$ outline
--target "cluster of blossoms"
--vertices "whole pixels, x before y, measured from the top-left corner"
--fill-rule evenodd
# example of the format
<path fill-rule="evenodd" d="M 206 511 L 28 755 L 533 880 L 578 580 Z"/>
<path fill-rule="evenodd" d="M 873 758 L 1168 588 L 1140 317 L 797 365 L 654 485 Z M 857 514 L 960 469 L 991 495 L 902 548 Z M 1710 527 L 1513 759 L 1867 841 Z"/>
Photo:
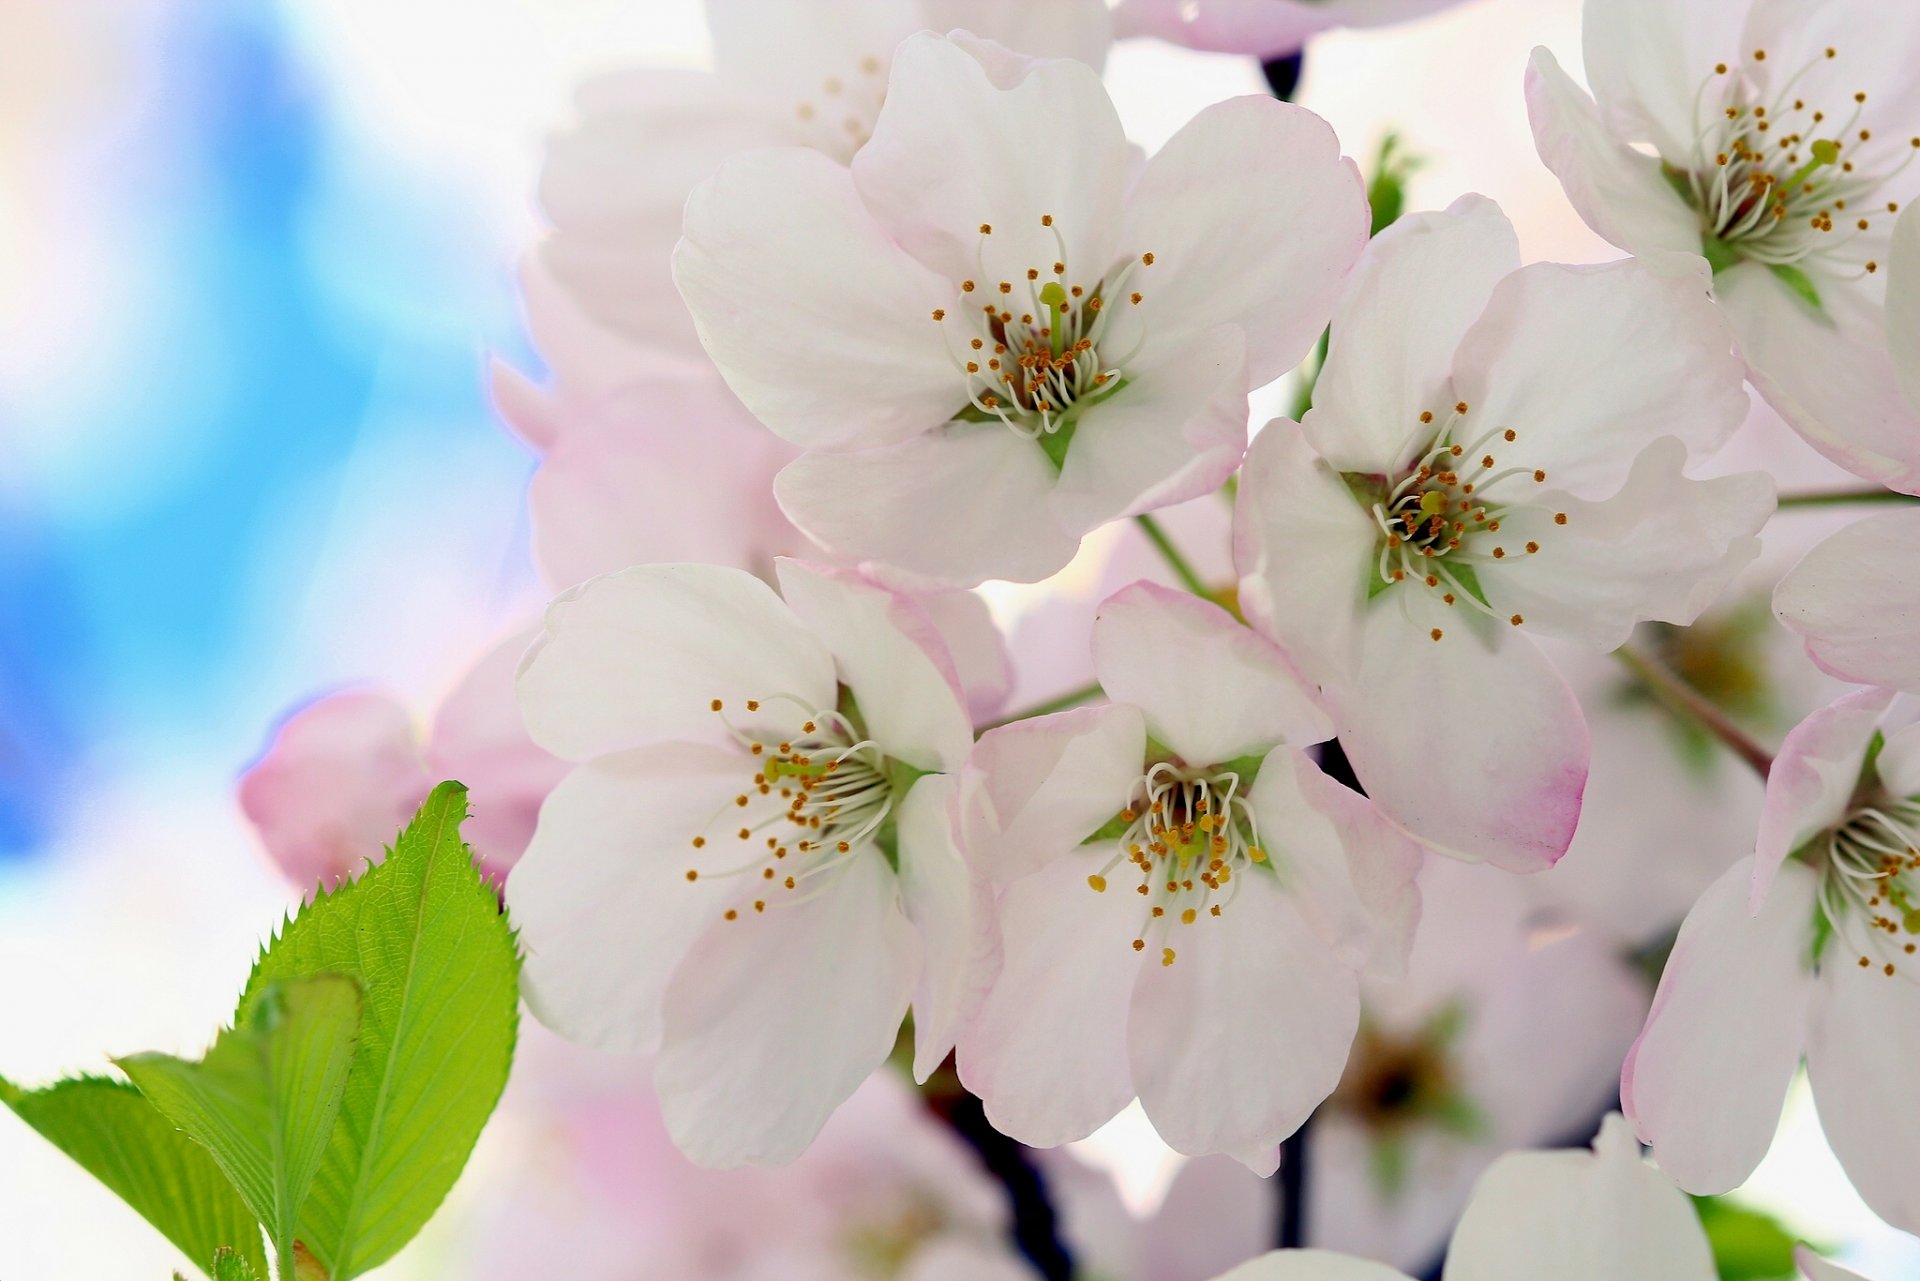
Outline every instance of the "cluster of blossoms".
<path fill-rule="evenodd" d="M 1307 1240 L 1379 1262 L 1307 1250 L 1248 1261 L 1220 1281 L 1390 1281 L 1451 1243 L 1446 1277 L 1711 1277 L 1706 1241 L 1683 1195 L 1737 1187 L 1765 1154 L 1803 1057 L 1832 1147 L 1867 1203 L 1896 1227 L 1920 1231 L 1919 1123 L 1907 1097 L 1920 1028 L 1920 712 L 1920 510 L 1842 525 L 1815 548 L 1774 512 L 1783 450 L 1757 443 L 1749 384 L 1806 443 L 1886 496 L 1920 493 L 1920 222 L 1903 213 L 1920 140 L 1913 22 L 1882 39 L 1853 0 L 1588 0 L 1586 93 L 1540 50 L 1524 82 L 1539 152 L 1591 227 L 1632 256 L 1593 266 L 1524 261 L 1506 214 L 1481 195 L 1371 228 L 1366 182 L 1324 120 L 1272 97 L 1216 103 L 1144 160 L 1126 138 L 1099 71 L 1116 35 L 1274 57 L 1326 26 L 1420 16 L 1441 0 L 830 4 L 710 2 L 714 74 L 623 73 L 588 85 L 541 185 L 553 230 L 526 266 L 528 317 L 553 381 L 494 370 L 500 411 L 542 459 L 530 492 L 537 562 L 557 595 L 542 620 L 479 663 L 417 741 L 405 710 L 383 695 L 342 694 L 294 716 L 241 793 L 270 848 L 306 884 L 339 876 L 446 772 L 472 785 L 479 847 L 522 934 L 532 1012 L 568 1040 L 649 1060 L 651 1093 L 583 1111 L 548 1097 L 524 1106 L 574 1129 L 635 1123 L 703 1166 L 832 1164 L 835 1139 L 863 1111 L 917 1135 L 889 1058 L 940 1098 L 973 1096 L 1000 1134 L 1041 1149 L 1085 1139 L 1136 1102 L 1162 1139 L 1223 1187 L 1275 1171 L 1287 1139 L 1318 1116 Z M 958 1175 L 942 1139 L 900 1141 L 915 1167 L 827 1177 L 933 1186 L 863 1216 L 817 1206 L 792 1275 L 1031 1276 L 999 1242 L 1007 1207 Z M 1259 1251 L 1239 1226 L 1197 1224 L 1100 1275 L 1195 1281 Z M 1298 366 L 1325 336 L 1301 413 L 1249 429 L 1249 394 Z M 1618 1102 L 1594 1153 L 1502 1154 L 1583 1132 Z M 1049 583 L 1047 603 L 1016 612 L 992 582 Z M 1051 1155 L 1041 1165 L 1069 1201 L 1079 1168 Z M 1672 947 L 1655 992 L 1632 964 Z"/>

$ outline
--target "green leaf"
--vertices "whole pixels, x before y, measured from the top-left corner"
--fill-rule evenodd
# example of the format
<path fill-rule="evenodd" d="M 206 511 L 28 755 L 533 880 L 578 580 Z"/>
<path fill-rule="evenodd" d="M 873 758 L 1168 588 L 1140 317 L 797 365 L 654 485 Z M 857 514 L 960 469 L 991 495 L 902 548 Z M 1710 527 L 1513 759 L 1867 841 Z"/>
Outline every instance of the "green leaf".
<path fill-rule="evenodd" d="M 1796 1240 L 1778 1221 L 1763 1213 L 1721 1198 L 1695 1197 L 1694 1204 L 1707 1235 L 1721 1281 L 1785 1281 L 1798 1275 L 1793 1256 Z"/>
<path fill-rule="evenodd" d="M 1470 596 L 1483 605 L 1489 605 L 1484 590 L 1478 580 L 1477 572 L 1470 564 L 1448 564 L 1447 569 L 1454 579 Z"/>
<path fill-rule="evenodd" d="M 265 1268 L 265 1253 L 258 1224 L 205 1150 L 177 1130 L 130 1084 L 98 1077 L 82 1077 L 28 1092 L 0 1077 L 0 1102 L 121 1198 L 201 1268 L 223 1246 L 236 1248 L 247 1262 Z"/>
<path fill-rule="evenodd" d="M 203 1060 L 195 1063 L 159 1053 L 135 1055 L 116 1061 L 153 1105 L 209 1152 L 268 1232 L 279 1258 L 291 1257 L 298 1216 L 325 1155 L 343 1099 L 360 1020 L 362 998 L 355 980 L 337 975 L 323 975 L 269 986 L 239 1026 L 222 1033 Z"/>
<path fill-rule="evenodd" d="M 359 981 L 363 1004 L 360 1038 L 331 1143 L 298 1222 L 297 1234 L 333 1281 L 347 1281 L 391 1257 L 418 1232 L 454 1185 L 505 1085 L 517 1030 L 518 950 L 494 892 L 483 880 L 458 832 L 466 812 L 466 789 L 457 783 L 440 784 L 381 864 L 303 910 L 259 958 L 242 999 L 240 1023 L 274 984 L 316 974 L 347 974 Z"/>
<path fill-rule="evenodd" d="M 214 1281 L 260 1281 L 260 1274 L 242 1257 L 231 1250 L 223 1248 L 215 1254 L 212 1275 Z"/>

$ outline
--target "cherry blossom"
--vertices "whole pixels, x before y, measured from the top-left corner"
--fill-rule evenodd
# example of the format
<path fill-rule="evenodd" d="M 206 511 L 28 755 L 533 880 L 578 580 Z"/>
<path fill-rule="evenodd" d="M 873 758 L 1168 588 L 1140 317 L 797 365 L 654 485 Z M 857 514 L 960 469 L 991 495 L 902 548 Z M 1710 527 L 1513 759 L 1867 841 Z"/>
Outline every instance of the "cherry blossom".
<path fill-rule="evenodd" d="M 1920 412 L 1901 392 L 1902 373 L 1888 349 L 1886 271 L 1893 218 L 1920 184 L 1920 102 L 1910 70 L 1920 58 L 1920 24 L 1907 12 L 1891 23 L 1883 6 L 1856 0 L 1811 5 L 1793 0 L 1721 0 L 1680 6 L 1659 0 L 1587 0 L 1584 57 L 1593 97 L 1579 90 L 1544 49 L 1535 53 L 1526 88 L 1538 150 L 1586 222 L 1615 245 L 1640 255 L 1671 249 L 1705 254 L 1715 267 L 1713 292 L 1733 324 L 1756 389 L 1823 454 L 1865 478 L 1908 492 L 1920 491 Z"/>
<path fill-rule="evenodd" d="M 1699 481 L 1686 475 L 1690 459 L 1718 447 L 1743 419 L 1747 403 L 1727 326 L 1705 297 L 1705 265 L 1676 254 L 1591 267 L 1519 266 L 1513 229 L 1491 201 L 1468 196 L 1446 212 L 1404 218 L 1372 242 L 1333 321 L 1331 348 L 1304 423 L 1276 422 L 1255 438 L 1240 485 L 1235 537 L 1242 609 L 1321 685 L 1342 743 L 1364 787 L 1386 814 L 1438 850 L 1520 871 L 1548 867 L 1566 850 L 1574 831 L 1589 759 L 1586 732 L 1574 696 L 1523 631 L 1565 638 L 1602 652 L 1622 644 L 1640 620 L 1692 621 L 1759 551 L 1755 533 L 1774 509 L 1771 481 L 1757 473 Z"/>
<path fill-rule="evenodd" d="M 1920 547 L 1920 510 L 1901 510 L 1871 516 L 1846 527 L 1811 550 L 1779 586 L 1774 603 L 1779 621 L 1804 638 L 1808 654 L 1825 670 L 1845 680 L 1920 693 Z"/>
<path fill-rule="evenodd" d="M 1247 390 L 1292 368 L 1321 330 L 1345 272 L 1365 243 L 1368 220 L 1360 176 L 1322 120 L 1269 98 L 1237 98 L 1203 110 L 1139 171 L 1097 74 L 1077 61 L 1029 61 L 969 37 L 920 34 L 899 47 L 885 106 L 850 168 L 806 148 L 765 151 L 728 162 L 690 200 L 674 272 L 709 353 L 738 396 L 771 430 L 805 450 L 776 483 L 782 509 L 816 542 L 843 560 L 888 562 L 927 578 L 967 585 L 993 576 L 1033 582 L 1061 568 L 1096 526 L 1217 490 L 1245 451 Z"/>
<path fill-rule="evenodd" d="M 1910 1110 L 1901 1104 L 1920 1045 L 1920 852 L 1920 724 L 1890 691 L 1862 689 L 1811 715 L 1789 735 L 1771 771 L 1755 854 L 1731 869 L 1703 895 L 1681 928 L 1644 1029 L 1622 1072 L 1622 1103 L 1665 1170 L 1690 1192 L 1719 1193 L 1742 1183 L 1769 1147 L 1788 1086 L 1804 1056 L 1826 1136 L 1860 1194 L 1883 1218 L 1910 1231 L 1920 1226 L 1920 1194 L 1909 1157 L 1920 1137 Z"/>
<path fill-rule="evenodd" d="M 1226 1153 L 1261 1171 L 1275 1168 L 1278 1145 L 1336 1085 L 1358 1022 L 1358 970 L 1400 965 L 1418 909 L 1411 881 L 1419 854 L 1359 797 L 1320 773 L 1300 748 L 1327 736 L 1327 722 L 1281 653 L 1212 603 L 1142 583 L 1108 600 L 1094 626 L 1094 662 L 1111 704 L 1017 722 L 983 735 L 967 767 L 961 824 L 967 856 L 997 884 L 1004 968 L 957 1049 L 959 1075 L 1003 1133 L 1045 1147 L 1085 1136 L 1138 1096 L 1156 1129 L 1177 1151 Z"/>
<path fill-rule="evenodd" d="M 1154 36 L 1198 49 L 1272 57 L 1297 52 L 1311 36 L 1338 26 L 1373 27 L 1415 19 L 1456 4 L 1461 0 L 1122 0 L 1115 13 L 1119 34 Z"/>
<path fill-rule="evenodd" d="M 587 312 L 615 334 L 697 365 L 706 363 L 671 280 L 670 259 L 687 196 L 731 156 L 768 147 L 806 147 L 844 165 L 869 137 L 886 96 L 894 46 L 915 31 L 960 27 L 1029 54 L 1082 59 L 1097 68 L 1104 59 L 1112 25 L 1103 0 L 705 0 L 713 51 L 712 73 L 660 68 L 627 69 L 590 80 L 576 94 L 577 122 L 552 140 L 540 184 L 540 202 L 554 229 L 538 250 L 540 262 Z"/>
<path fill-rule="evenodd" d="M 844 573 L 780 561 L 782 599 L 742 570 L 696 565 L 644 566 L 594 580 L 558 598 L 519 676 L 520 704 L 533 739 L 576 766 L 546 802 L 530 850 L 509 884 L 509 904 L 526 944 L 525 990 L 535 1015 L 567 1036 L 607 1050 L 658 1054 L 655 1078 L 674 1140 L 700 1164 L 778 1163 L 799 1155 L 831 1112 L 887 1057 L 910 1002 L 915 1011 L 916 1073 L 923 1079 L 945 1056 L 976 995 L 968 986 L 993 940 L 982 902 L 955 848 L 949 815 L 954 779 L 972 740 L 959 674 L 935 623 L 916 602 Z"/>

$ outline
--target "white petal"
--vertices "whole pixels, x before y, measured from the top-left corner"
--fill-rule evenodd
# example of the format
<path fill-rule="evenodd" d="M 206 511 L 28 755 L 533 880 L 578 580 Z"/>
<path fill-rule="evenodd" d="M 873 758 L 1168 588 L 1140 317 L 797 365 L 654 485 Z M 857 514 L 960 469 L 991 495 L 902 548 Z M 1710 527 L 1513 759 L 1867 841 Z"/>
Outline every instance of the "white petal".
<path fill-rule="evenodd" d="M 1323 684 L 1347 671 L 1355 660 L 1369 581 L 1376 576 L 1376 548 L 1381 534 L 1337 474 L 1314 454 L 1296 423 L 1277 419 L 1255 437 L 1242 470 L 1234 516 L 1234 561 L 1240 576 L 1239 602 L 1247 619 L 1277 642 L 1300 664 L 1308 678 Z"/>
<path fill-rule="evenodd" d="M 1104 0 L 1055 0 L 1037 5 L 1030 0 L 920 0 L 927 26 L 935 30 L 962 28 L 1032 56 L 1075 58 L 1099 71 L 1113 37 L 1113 20 Z"/>
<path fill-rule="evenodd" d="M 523 979 L 529 1005 L 542 1022 L 570 1038 L 603 1049 L 629 1053 L 652 1052 L 660 1042 L 662 993 L 686 952 L 705 931 L 722 924 L 722 912 L 741 891 L 741 881 L 713 875 L 743 861 L 737 842 L 715 839 L 699 850 L 691 846 L 753 774 L 744 752 L 671 744 L 606 757 L 574 769 L 547 798 L 529 848 L 509 878 L 507 901 L 527 954 Z M 690 868 L 704 873 L 695 882 L 685 879 Z"/>
<path fill-rule="evenodd" d="M 1795 1262 L 1808 1281 L 1867 1281 L 1863 1276 L 1823 1260 L 1813 1253 L 1810 1248 L 1803 1245 L 1795 1248 Z"/>
<path fill-rule="evenodd" d="M 931 314 L 954 304 L 954 286 L 905 255 L 862 204 L 848 171 L 815 150 L 792 148 L 754 152 L 726 162 L 687 202 L 683 238 L 674 252 L 674 279 L 689 307 L 706 350 L 741 400 L 775 433 L 804 446 L 838 448 L 883 444 L 911 437 L 943 422 L 966 403 L 962 377 Z"/>
<path fill-rule="evenodd" d="M 1534 50 L 1526 80 L 1527 105 L 1536 149 L 1543 163 L 1555 174 L 1580 217 L 1599 235 L 1629 252 L 1643 253 L 1666 250 L 1700 253 L 1702 241 L 1698 217 L 1665 180 L 1658 159 L 1635 150 L 1607 130 L 1592 99 L 1567 76 L 1551 53 L 1543 48 Z"/>
<path fill-rule="evenodd" d="M 802 102 L 830 110 L 839 98 L 860 107 L 885 93 L 884 67 L 897 43 L 923 25 L 912 5 L 889 4 L 881 0 L 850 0 L 826 6 L 804 0 L 709 0 L 703 7 L 713 47 L 713 64 L 735 95 L 780 102 L 785 110 L 793 113 Z M 838 92 L 827 92 L 828 81 L 840 80 Z"/>
<path fill-rule="evenodd" d="M 1809 966 L 1816 877 L 1800 863 L 1787 865 L 1758 916 L 1750 915 L 1747 902 L 1753 862 L 1743 859 L 1715 882 L 1687 916 L 1665 967 L 1646 1026 L 1622 1067 L 1622 1103 L 1642 1140 L 1649 1142 L 1662 1169 L 1681 1186 L 1697 1194 L 1720 1194 L 1744 1182 L 1770 1146 L 1786 1092 L 1801 1058 L 1814 979 Z"/>
<path fill-rule="evenodd" d="M 842 558 L 889 563 L 933 581 L 969 586 L 995 577 L 1027 582 L 1042 580 L 1068 564 L 1079 546 L 1079 532 L 1062 529 L 1048 502 L 1057 475 L 1039 446 L 998 424 L 954 423 L 893 446 L 842 454 L 805 454 L 779 474 L 774 491 L 789 518 L 829 551 Z"/>
<path fill-rule="evenodd" d="M 1148 162 L 1129 199 L 1127 248 L 1156 256 L 1130 278 L 1147 299 L 1140 310 L 1152 341 L 1229 322 L 1245 330 L 1250 385 L 1259 386 L 1283 374 L 1304 356 L 1330 317 L 1346 275 L 1366 245 L 1370 223 L 1363 182 L 1326 121 L 1302 108 L 1260 95 L 1219 102 L 1201 111 Z"/>
<path fill-rule="evenodd" d="M 1700 86 L 1707 81 L 1725 85 L 1713 77 L 1717 64 L 1737 61 L 1747 50 L 1737 47 L 1741 6 L 1737 3 L 1670 4 L 1662 0 L 1613 0 L 1585 5 L 1583 39 L 1587 77 L 1605 113 L 1610 131 L 1626 142 L 1651 141 L 1664 157 L 1679 163 L 1692 156 L 1699 123 L 1696 118 Z"/>
<path fill-rule="evenodd" d="M 1332 779 L 1295 750 L 1282 747 L 1267 755 L 1249 796 L 1260 827 L 1262 845 L 1295 898 L 1295 906 L 1350 968 L 1388 977 L 1403 975 L 1420 911 L 1420 896 L 1415 883 L 1423 852 L 1379 813 L 1369 800 Z"/>
<path fill-rule="evenodd" d="M 716 1166 L 784 1164 L 804 1151 L 827 1118 L 890 1054 L 921 968 L 921 943 L 901 908 L 898 883 L 877 850 L 868 848 L 850 856 L 811 898 L 774 904 L 708 930 L 687 955 L 665 994 L 663 1041 L 654 1076 L 664 1115 L 676 1145 L 697 1164 Z"/>
<path fill-rule="evenodd" d="M 1029 874 L 1074 848 L 1118 813 L 1145 767 L 1146 733 L 1142 712 L 1130 705 L 1106 705 L 1026 719 L 985 732 L 978 741 L 966 767 L 962 827 L 968 859 L 987 876 L 1008 882 Z"/>
<path fill-rule="evenodd" d="M 827 569 L 784 558 L 776 567 L 783 597 L 834 657 L 839 680 L 852 692 L 867 730 L 885 754 L 924 770 L 951 771 L 959 768 L 972 744 L 972 726 L 964 705 L 958 673 L 937 627 L 913 598 L 887 590 L 851 572 Z"/>
<path fill-rule="evenodd" d="M 968 711 L 975 721 L 989 720 L 1004 709 L 1015 678 L 1008 646 L 984 598 L 974 591 L 954 590 L 918 592 L 914 597 L 938 631 L 952 659 L 963 690 Z"/>
<path fill-rule="evenodd" d="M 1597 503 L 1550 491 L 1537 500 L 1554 508 L 1516 511 L 1502 518 L 1504 561 L 1483 568 L 1481 577 L 1489 602 L 1500 615 L 1520 614 L 1540 634 L 1559 636 L 1607 653 L 1628 641 L 1637 623 L 1651 619 L 1686 626 L 1718 598 L 1761 551 L 1757 534 L 1776 508 L 1772 477 L 1757 471 L 1698 481 L 1685 476 L 1686 448 L 1678 439 L 1665 436 L 1642 449 L 1619 492 Z"/>
<path fill-rule="evenodd" d="M 952 1049 L 962 1026 L 975 1013 L 998 973 L 999 943 L 992 892 L 983 878 L 972 875 L 955 842 L 954 779 L 932 775 L 915 783 L 898 809 L 899 876 L 905 911 L 921 936 L 925 958 L 913 1003 L 915 1030 L 914 1077 L 923 1084 Z"/>
<path fill-rule="evenodd" d="M 746 712 L 745 701 L 788 696 L 820 710 L 832 709 L 837 695 L 833 658 L 764 582 L 741 570 L 703 565 L 641 566 L 591 581 L 558 597 L 548 608 L 544 634 L 523 659 L 518 680 L 520 707 L 533 741 L 557 756 L 578 761 L 658 741 L 730 743 L 734 740 L 711 705 L 717 698 L 736 724 L 795 723 L 792 707 L 764 706 L 758 715 Z"/>
<path fill-rule="evenodd" d="M 1836 939 L 1828 948 L 1809 1022 L 1807 1063 L 1822 1130 L 1855 1189 L 1879 1216 L 1906 1232 L 1920 1232 L 1920 1181 L 1915 1178 L 1914 1154 L 1920 1150 L 1920 1116 L 1912 1107 L 1913 1070 L 1920 1057 L 1920 996 L 1913 981 L 1920 964 L 1906 957 L 1906 972 L 1888 976 L 1878 963 L 1862 969 Z"/>
<path fill-rule="evenodd" d="M 874 215 L 909 253 L 951 280 L 1022 281 L 1029 267 L 1048 275 L 1055 260 L 1065 260 L 1071 278 L 1091 288 L 1119 249 L 1115 238 L 1129 152 L 1120 122 L 1096 72 L 1082 63 L 1064 60 L 1026 63 L 1017 78 L 999 84 L 974 54 L 958 42 L 925 32 L 905 40 L 896 53 L 886 100 L 873 134 L 853 161 L 853 178 Z M 1063 256 L 1053 233 L 1057 230 L 1067 246 Z M 1040 220 L 1052 216 L 1051 230 Z"/>
<path fill-rule="evenodd" d="M 1339 471 L 1391 475 L 1407 465 L 1420 442 L 1419 414 L 1449 405 L 1448 384 L 1455 348 L 1484 309 L 1496 283 L 1521 265 L 1513 227 L 1494 201 L 1467 195 L 1443 213 L 1420 213 L 1403 217 L 1371 242 L 1355 269 L 1332 321 L 1328 357 L 1314 385 L 1313 406 L 1302 427 L 1318 453 Z"/>
<path fill-rule="evenodd" d="M 1141 962 L 1131 946 L 1146 913 L 1121 893 L 1091 891 L 1086 877 L 1104 864 L 1114 848 L 1105 844 L 1062 859 L 1004 888 L 999 903 L 1004 962 L 997 983 L 958 1045 L 957 1064 L 962 1083 L 983 1101 L 993 1127 L 1030 1146 L 1047 1147 L 1085 1137 L 1120 1111 L 1135 1096 L 1127 1063 L 1128 1009 Z"/>
<path fill-rule="evenodd" d="M 1365 616 L 1355 671 L 1324 693 L 1342 744 L 1366 792 L 1384 813 L 1426 845 L 1456 857 L 1489 862 L 1512 871 L 1536 871 L 1551 865 L 1564 853 L 1574 833 L 1587 771 L 1588 744 L 1584 718 L 1570 689 L 1530 640 L 1459 605 L 1448 609 L 1433 592 L 1409 580 L 1376 597 Z"/>
<path fill-rule="evenodd" d="M 1517 433 L 1516 442 L 1489 445 L 1500 466 L 1543 469 L 1550 485 L 1593 499 L 1617 490 L 1638 450 L 1660 436 L 1677 436 L 1696 454 L 1717 449 L 1745 419 L 1749 404 L 1727 322 L 1709 300 L 1705 261 L 1694 256 L 1662 255 L 1582 268 L 1542 262 L 1522 269 L 1498 285 L 1485 313 L 1464 338 L 1454 366 L 1456 390 L 1469 407 L 1467 430 L 1509 429 Z"/>
<path fill-rule="evenodd" d="M 1096 616 L 1092 638 L 1095 670 L 1109 698 L 1142 708 L 1150 732 L 1192 766 L 1203 767 L 1266 751 L 1280 741 L 1300 746 L 1331 738 L 1333 727 L 1282 650 L 1232 618 L 1223 608 L 1188 593 L 1140 581 L 1106 600 Z"/>
<path fill-rule="evenodd" d="M 1273 1240 L 1279 1211 L 1272 1185 L 1227 1156 L 1191 1158 L 1180 1167 L 1154 1217 L 1145 1226 L 1141 1247 L 1144 1265 L 1142 1275 L 1154 1281 L 1209 1281 L 1226 1268 L 1259 1255 Z"/>
<path fill-rule="evenodd" d="M 1216 1281 L 1407 1281 L 1405 1275 L 1380 1263 L 1319 1250 L 1288 1250 L 1273 1252 L 1244 1264 L 1219 1277 Z"/>
<path fill-rule="evenodd" d="M 1812 549 L 1780 583 L 1774 595 L 1774 613 L 1786 627 L 1806 638 L 1807 652 L 1822 669 L 1844 680 L 1920 692 L 1920 555 L 1920 511 L 1903 510 L 1870 516 L 1843 528 Z"/>
<path fill-rule="evenodd" d="M 1275 875 L 1256 868 L 1234 878 L 1237 884 L 1218 918 L 1203 914 L 1191 924 L 1172 924 L 1148 934 L 1149 963 L 1141 969 L 1128 1031 L 1129 1056 L 1140 1099 L 1155 1128 L 1171 1147 L 1190 1154 L 1227 1152 L 1264 1175 L 1277 1166 L 1279 1143 L 1297 1129 L 1339 1082 L 1359 1020 L 1358 980 L 1303 920 Z"/>
<path fill-rule="evenodd" d="M 1894 696 L 1887 690 L 1862 690 L 1853 692 L 1810 714 L 1787 735 L 1769 772 L 1757 838 L 1752 902 L 1756 910 L 1770 889 L 1774 875 L 1791 854 L 1816 835 L 1840 823 L 1859 784 L 1867 750 Z"/>
<path fill-rule="evenodd" d="M 1231 325 L 1150 342 L 1139 362 L 1127 365 L 1124 386 L 1080 414 L 1051 502 L 1058 523 L 1070 532 L 1085 533 L 1122 516 L 1153 510 L 1218 491 L 1243 456 L 1247 438 L 1247 384 L 1243 335 Z"/>
<path fill-rule="evenodd" d="M 1593 1154 L 1574 1151 L 1522 1152 L 1505 1156 L 1483 1175 L 1454 1235 L 1444 1273 L 1445 1281 L 1604 1281 L 1714 1281 L 1717 1275 L 1710 1246 L 1689 1199 L 1642 1159 L 1639 1148 L 1618 1115 L 1607 1118 Z"/>
<path fill-rule="evenodd" d="M 1719 273 L 1714 289 L 1733 325 L 1753 383 L 1770 405 L 1826 457 L 1862 477 L 1907 493 L 1920 493 L 1920 410 L 1905 399 L 1889 352 L 1886 315 L 1857 287 L 1829 283 L 1821 292 L 1825 315 L 1815 313 L 1807 303 L 1766 269 L 1748 263 Z"/>
<path fill-rule="evenodd" d="M 1889 348 L 1896 377 L 1910 407 L 1920 410 L 1920 219 L 1909 207 L 1898 219 L 1895 225 L 1888 269 L 1887 318 Z"/>

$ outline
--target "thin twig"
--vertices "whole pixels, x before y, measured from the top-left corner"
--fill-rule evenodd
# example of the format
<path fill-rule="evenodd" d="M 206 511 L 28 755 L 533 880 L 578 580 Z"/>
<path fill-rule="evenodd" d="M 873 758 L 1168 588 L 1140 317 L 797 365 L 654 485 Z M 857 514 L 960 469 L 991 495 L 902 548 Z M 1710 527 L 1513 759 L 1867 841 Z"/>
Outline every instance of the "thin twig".
<path fill-rule="evenodd" d="M 1864 489 L 1781 495 L 1777 504 L 1780 509 L 1813 508 L 1857 504 L 1900 503 L 1920 503 L 1920 496 L 1887 489 Z"/>
<path fill-rule="evenodd" d="M 1099 697 L 1103 692 L 1100 684 L 1094 683 L 1067 692 L 1026 709 L 988 722 L 978 727 L 977 733 L 1002 727 L 1021 721 L 1077 707 Z"/>
<path fill-rule="evenodd" d="M 1153 544 L 1165 562 L 1186 589 L 1196 595 L 1210 598 L 1211 590 L 1205 581 L 1174 543 L 1156 519 L 1146 513 L 1135 516 L 1135 521 Z"/>
<path fill-rule="evenodd" d="M 1623 647 L 1614 654 L 1644 684 L 1657 700 L 1671 712 L 1694 723 L 1718 740 L 1753 768 L 1764 781 L 1773 765 L 1773 755 L 1743 731 L 1720 709 L 1697 690 L 1678 678 L 1662 663 L 1629 647 Z"/>

